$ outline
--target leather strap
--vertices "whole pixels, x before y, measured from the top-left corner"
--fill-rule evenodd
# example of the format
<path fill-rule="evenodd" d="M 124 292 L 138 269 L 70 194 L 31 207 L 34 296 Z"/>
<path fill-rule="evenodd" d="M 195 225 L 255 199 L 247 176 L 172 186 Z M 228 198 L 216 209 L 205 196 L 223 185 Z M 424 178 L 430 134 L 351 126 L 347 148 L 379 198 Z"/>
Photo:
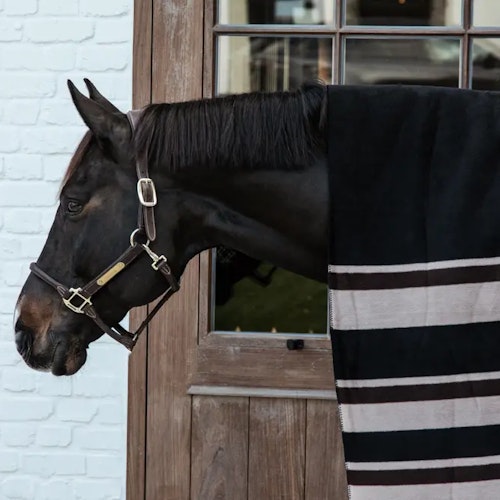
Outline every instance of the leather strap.
<path fill-rule="evenodd" d="M 141 203 L 139 210 L 138 219 L 139 227 L 144 230 L 149 240 L 153 242 L 156 238 L 156 229 L 154 213 L 154 207 L 156 204 L 156 194 L 154 184 L 149 177 L 147 151 L 144 156 L 136 159 L 136 170 L 138 181 L 138 192 Z M 130 110 L 127 114 L 133 134 L 135 131 L 138 123 L 142 114 L 142 110 Z M 143 199 L 146 203 L 142 203 Z"/>

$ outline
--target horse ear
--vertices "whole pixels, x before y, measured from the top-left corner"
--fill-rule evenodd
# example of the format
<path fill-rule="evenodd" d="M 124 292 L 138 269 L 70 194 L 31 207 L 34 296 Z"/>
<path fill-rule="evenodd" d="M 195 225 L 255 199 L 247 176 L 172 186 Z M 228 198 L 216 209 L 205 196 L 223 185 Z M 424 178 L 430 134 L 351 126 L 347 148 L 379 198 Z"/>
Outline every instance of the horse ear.
<path fill-rule="evenodd" d="M 88 79 L 84 77 L 84 81 L 87 87 L 89 93 L 90 99 L 100 104 L 105 108 L 112 112 L 117 113 L 122 112 L 115 106 L 99 92 L 93 83 Z"/>
<path fill-rule="evenodd" d="M 70 80 L 68 80 L 68 87 L 74 104 L 83 120 L 95 136 L 99 145 L 104 152 L 109 154 L 117 161 L 121 160 L 127 151 L 127 146 L 131 139 L 131 129 L 127 117 L 119 111 L 112 111 L 100 103 L 89 98 L 82 94 Z"/>

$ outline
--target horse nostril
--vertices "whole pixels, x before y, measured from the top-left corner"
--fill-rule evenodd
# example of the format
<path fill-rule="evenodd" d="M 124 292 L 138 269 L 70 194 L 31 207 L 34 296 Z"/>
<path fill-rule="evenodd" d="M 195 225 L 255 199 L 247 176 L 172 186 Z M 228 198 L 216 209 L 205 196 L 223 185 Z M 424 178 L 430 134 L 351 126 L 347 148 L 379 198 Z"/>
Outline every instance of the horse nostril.
<path fill-rule="evenodd" d="M 15 326 L 15 339 L 16 345 L 18 352 L 22 355 L 26 354 L 31 349 L 33 342 L 33 334 L 31 330 L 25 326 L 18 320 Z"/>

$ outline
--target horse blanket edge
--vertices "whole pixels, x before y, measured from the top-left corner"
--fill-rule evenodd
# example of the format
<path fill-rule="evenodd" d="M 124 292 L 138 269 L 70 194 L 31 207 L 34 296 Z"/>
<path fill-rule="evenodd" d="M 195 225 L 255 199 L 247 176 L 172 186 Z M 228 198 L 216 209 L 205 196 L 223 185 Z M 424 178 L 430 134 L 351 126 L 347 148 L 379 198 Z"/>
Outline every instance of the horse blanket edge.
<path fill-rule="evenodd" d="M 341 419 L 350 500 L 498 500 L 500 496 L 500 93 L 424 87 L 387 86 L 373 87 L 329 86 L 327 93 L 327 133 L 330 199 L 329 290 L 330 320 L 335 379 Z"/>

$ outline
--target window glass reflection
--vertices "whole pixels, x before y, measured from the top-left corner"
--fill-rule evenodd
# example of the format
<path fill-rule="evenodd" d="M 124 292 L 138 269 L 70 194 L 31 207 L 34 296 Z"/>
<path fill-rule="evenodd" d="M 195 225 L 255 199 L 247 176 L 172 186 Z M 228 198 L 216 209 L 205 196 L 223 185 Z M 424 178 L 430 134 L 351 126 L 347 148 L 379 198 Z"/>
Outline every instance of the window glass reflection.
<path fill-rule="evenodd" d="M 327 24 L 331 25 L 334 21 L 334 10 L 335 0 L 221 0 L 218 4 L 218 22 L 222 24 L 289 24 L 302 25 L 315 24 L 322 25 Z"/>
<path fill-rule="evenodd" d="M 327 290 L 325 284 L 310 280 L 224 247 L 219 247 L 214 253 L 212 328 L 216 331 L 229 331 L 295 333 L 325 333 L 327 325 Z M 294 37 L 222 36 L 218 38 L 217 57 L 217 94 L 263 91 L 293 90 L 308 80 L 320 78 L 328 84 L 331 80 L 332 38 Z"/>
<path fill-rule="evenodd" d="M 473 0 L 473 25 L 480 27 L 494 27 L 498 28 L 500 25 L 500 1 L 496 0 Z"/>
<path fill-rule="evenodd" d="M 500 90 L 500 38 L 475 38 L 472 43 L 472 88 L 479 90 Z"/>
<path fill-rule="evenodd" d="M 351 25 L 417 26 L 450 26 L 462 24 L 462 0 L 344 0 L 345 23 Z"/>
<path fill-rule="evenodd" d="M 347 38 L 345 45 L 345 63 L 344 82 L 350 84 L 403 84 L 457 87 L 459 82 L 460 56 L 460 40 L 445 38 Z"/>
<path fill-rule="evenodd" d="M 290 90 L 296 88 L 305 81 L 319 78 L 329 84 L 331 77 L 332 40 L 328 38 L 274 37 L 243 37 L 223 36 L 218 39 L 218 59 L 217 88 L 219 94 L 238 93 L 252 91 L 267 91 Z"/>

